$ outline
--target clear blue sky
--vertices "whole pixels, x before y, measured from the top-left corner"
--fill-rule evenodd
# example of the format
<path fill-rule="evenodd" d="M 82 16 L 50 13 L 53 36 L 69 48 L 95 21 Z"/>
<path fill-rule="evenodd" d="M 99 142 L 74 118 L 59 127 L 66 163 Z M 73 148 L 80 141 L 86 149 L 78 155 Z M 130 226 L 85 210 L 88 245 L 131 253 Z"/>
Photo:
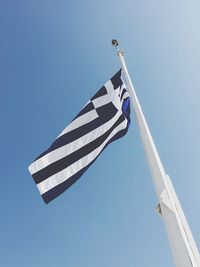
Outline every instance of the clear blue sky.
<path fill-rule="evenodd" d="M 162 220 L 154 212 L 157 201 L 138 131 L 133 110 L 131 128 L 126 136 L 108 147 L 96 162 L 76 184 L 49 205 L 45 205 L 27 169 L 32 160 L 41 153 L 80 110 L 89 99 L 120 67 L 119 61 L 111 44 L 111 38 L 119 38 L 122 47 L 126 52 L 126 61 L 145 115 L 167 173 L 171 176 L 197 244 L 200 248 L 200 178 L 200 74 L 200 30 L 199 1 L 157 0 L 91 1 L 65 0 L 0 0 L 0 91 L 1 141 L 0 234 L 0 265 L 4 267 L 67 267 L 122 267 L 142 266 L 165 267 L 174 266 Z"/>

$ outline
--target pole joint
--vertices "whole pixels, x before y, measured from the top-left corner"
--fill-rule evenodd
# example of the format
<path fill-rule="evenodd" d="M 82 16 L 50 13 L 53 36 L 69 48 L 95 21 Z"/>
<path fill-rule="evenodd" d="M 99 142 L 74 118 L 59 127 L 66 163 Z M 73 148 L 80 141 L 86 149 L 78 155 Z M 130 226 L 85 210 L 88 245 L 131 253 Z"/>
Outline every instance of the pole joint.
<path fill-rule="evenodd" d="M 125 52 L 120 50 L 117 52 L 118 57 L 120 54 L 123 56 L 125 55 Z"/>

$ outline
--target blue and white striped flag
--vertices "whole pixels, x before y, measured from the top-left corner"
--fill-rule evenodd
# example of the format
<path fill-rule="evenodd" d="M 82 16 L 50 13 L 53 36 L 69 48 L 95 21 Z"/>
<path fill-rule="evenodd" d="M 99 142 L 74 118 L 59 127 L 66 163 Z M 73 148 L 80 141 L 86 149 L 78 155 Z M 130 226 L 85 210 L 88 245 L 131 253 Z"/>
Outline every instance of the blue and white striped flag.
<path fill-rule="evenodd" d="M 35 160 L 29 167 L 29 170 L 46 204 L 61 194 L 76 181 L 77 181 L 87 169 L 96 159 L 108 144 L 126 134 L 130 123 L 130 99 L 124 83 L 121 76 L 121 69 L 95 94 L 76 117 L 72 121 L 61 133 L 48 149 L 39 156 Z"/>

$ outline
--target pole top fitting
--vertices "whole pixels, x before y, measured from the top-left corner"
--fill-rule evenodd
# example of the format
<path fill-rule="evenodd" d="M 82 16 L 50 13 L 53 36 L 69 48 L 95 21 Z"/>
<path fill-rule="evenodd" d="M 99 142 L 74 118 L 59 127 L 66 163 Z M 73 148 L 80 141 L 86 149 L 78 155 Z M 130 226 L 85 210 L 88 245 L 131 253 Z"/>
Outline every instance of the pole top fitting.
<path fill-rule="evenodd" d="M 123 57 L 124 56 L 124 52 L 120 50 L 118 46 L 119 44 L 117 40 L 115 39 L 113 39 L 112 42 L 113 48 L 114 46 L 117 50 L 118 52 L 117 53 L 118 57 L 120 53 Z"/>
<path fill-rule="evenodd" d="M 112 40 L 112 45 L 116 48 L 118 48 L 119 43 L 117 43 L 119 42 L 115 39 Z"/>

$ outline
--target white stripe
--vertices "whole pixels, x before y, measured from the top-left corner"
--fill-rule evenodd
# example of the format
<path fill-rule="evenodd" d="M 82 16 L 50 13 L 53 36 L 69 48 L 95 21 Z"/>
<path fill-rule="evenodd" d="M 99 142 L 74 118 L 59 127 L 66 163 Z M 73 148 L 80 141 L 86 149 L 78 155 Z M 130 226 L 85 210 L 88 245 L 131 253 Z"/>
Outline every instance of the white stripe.
<path fill-rule="evenodd" d="M 92 110 L 80 116 L 70 123 L 61 133 L 57 138 L 65 134 L 66 133 L 71 131 L 79 127 L 92 121 L 97 118 L 98 118 L 98 114 L 95 109 Z"/>
<path fill-rule="evenodd" d="M 114 92 L 114 87 L 110 79 L 105 85 L 104 85 L 106 89 L 108 94 L 112 94 L 113 90 Z"/>
<path fill-rule="evenodd" d="M 29 168 L 30 173 L 33 174 L 46 167 L 52 163 L 62 158 L 67 156 L 77 150 L 96 139 L 102 135 L 112 127 L 112 126 L 118 119 L 121 116 L 122 112 L 117 112 L 115 116 L 110 120 L 97 128 L 72 142 L 55 150 L 50 152 L 37 160 L 30 165 Z"/>
<path fill-rule="evenodd" d="M 107 104 L 111 102 L 112 101 L 112 97 L 111 96 L 106 94 L 106 95 L 99 97 L 93 100 L 92 101 L 94 105 L 95 108 L 97 108 Z"/>
<path fill-rule="evenodd" d="M 99 97 L 93 100 L 92 101 L 96 109 L 97 108 L 101 106 L 105 105 L 112 101 L 113 96 L 115 93 L 113 85 L 110 80 L 104 85 L 107 91 L 107 94 Z"/>
<path fill-rule="evenodd" d="M 115 134 L 121 130 L 126 128 L 127 124 L 126 120 L 116 127 L 105 141 L 100 146 L 90 153 L 65 169 L 48 178 L 37 185 L 41 195 L 45 193 L 68 179 L 82 169 L 92 162 L 98 155 L 102 150 L 107 143 Z"/>
<path fill-rule="evenodd" d="M 123 98 L 123 100 L 129 97 L 130 97 L 128 92 L 126 90 L 126 93 L 124 93 Z"/>

